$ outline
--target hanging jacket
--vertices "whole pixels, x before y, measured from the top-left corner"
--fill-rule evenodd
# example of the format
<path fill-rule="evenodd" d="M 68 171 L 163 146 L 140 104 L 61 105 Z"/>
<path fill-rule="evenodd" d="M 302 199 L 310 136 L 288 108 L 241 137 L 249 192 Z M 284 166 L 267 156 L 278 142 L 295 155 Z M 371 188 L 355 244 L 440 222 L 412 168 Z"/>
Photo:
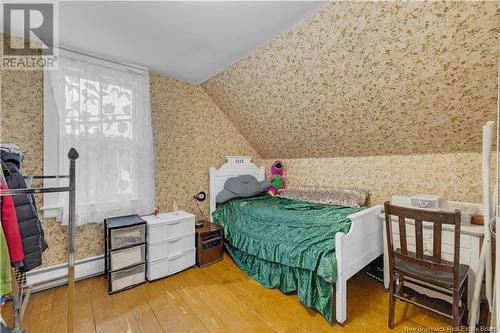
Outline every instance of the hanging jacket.
<path fill-rule="evenodd" d="M 23 264 L 24 255 L 21 237 L 19 230 L 15 206 L 12 196 L 3 196 L 1 202 L 1 218 L 0 218 L 3 231 L 7 245 L 10 258 L 10 263 L 15 267 L 21 267 Z M 3 177 L 0 177 L 0 190 L 9 190 L 8 186 L 4 182 Z"/>
<path fill-rule="evenodd" d="M 13 196 L 23 248 L 25 257 L 23 263 L 25 264 L 18 270 L 26 272 L 41 265 L 42 261 L 42 252 L 48 248 L 47 244 L 44 238 L 44 233 L 37 212 L 34 195 L 19 195 Z M 11 151 L 0 150 L 0 157 L 8 187 L 12 189 L 26 188 L 26 182 L 20 170 L 22 162 L 22 155 Z"/>

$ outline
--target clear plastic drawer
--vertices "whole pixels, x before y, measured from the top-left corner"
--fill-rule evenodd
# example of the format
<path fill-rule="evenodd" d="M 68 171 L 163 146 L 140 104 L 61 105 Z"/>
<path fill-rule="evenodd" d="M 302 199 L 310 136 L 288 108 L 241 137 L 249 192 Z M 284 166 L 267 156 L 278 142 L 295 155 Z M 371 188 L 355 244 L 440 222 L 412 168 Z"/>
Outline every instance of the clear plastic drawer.
<path fill-rule="evenodd" d="M 145 276 L 146 266 L 145 264 L 141 264 L 135 267 L 134 267 L 113 272 L 110 274 L 111 292 L 118 291 L 141 283 L 145 281 Z"/>
<path fill-rule="evenodd" d="M 110 252 L 109 257 L 110 255 L 110 270 L 117 270 L 126 267 L 139 264 L 145 261 L 145 244 L 136 246 Z"/>
<path fill-rule="evenodd" d="M 122 228 L 112 229 L 110 231 L 110 250 L 117 249 L 137 244 L 145 242 L 145 224 L 140 225 Z"/>

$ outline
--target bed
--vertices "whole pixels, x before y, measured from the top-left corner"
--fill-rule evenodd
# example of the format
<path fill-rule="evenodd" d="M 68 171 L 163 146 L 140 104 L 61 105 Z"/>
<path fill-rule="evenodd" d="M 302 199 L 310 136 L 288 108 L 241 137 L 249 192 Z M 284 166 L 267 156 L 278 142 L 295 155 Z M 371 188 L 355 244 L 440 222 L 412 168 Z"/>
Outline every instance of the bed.
<path fill-rule="evenodd" d="M 315 308 L 329 321 L 333 321 L 332 305 L 335 303 L 335 319 L 340 325 L 344 324 L 347 318 L 347 280 L 359 271 L 383 252 L 382 226 L 376 218 L 381 211 L 381 206 L 360 209 L 310 203 L 280 198 L 259 197 L 234 199 L 217 207 L 215 196 L 223 189 L 225 181 L 229 178 L 241 175 L 251 175 L 260 180 L 265 179 L 265 169 L 254 165 L 248 156 L 229 156 L 226 163 L 218 169 L 210 167 L 210 210 L 211 220 L 225 227 L 226 247 L 238 266 L 266 287 L 278 287 L 284 292 L 296 291 L 302 302 L 307 306 Z M 333 300 L 333 285 L 335 285 L 335 302 Z"/>

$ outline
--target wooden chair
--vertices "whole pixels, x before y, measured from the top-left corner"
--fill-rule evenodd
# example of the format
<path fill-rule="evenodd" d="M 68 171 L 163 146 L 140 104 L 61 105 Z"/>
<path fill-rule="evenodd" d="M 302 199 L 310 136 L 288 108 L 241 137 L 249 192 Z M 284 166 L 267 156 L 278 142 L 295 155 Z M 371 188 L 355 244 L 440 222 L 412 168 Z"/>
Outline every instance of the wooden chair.
<path fill-rule="evenodd" d="M 385 212 L 390 278 L 389 312 L 388 323 L 389 328 L 394 328 L 395 301 L 398 299 L 421 307 L 452 319 L 452 328 L 459 331 L 461 319 L 467 311 L 468 278 L 469 266 L 460 264 L 460 221 L 461 213 L 457 210 L 453 213 L 439 212 L 395 206 L 385 201 Z M 405 297 L 403 291 L 405 281 L 448 296 L 452 297 L 452 304 L 451 315 Z M 453 262 L 442 259 L 442 224 L 454 225 L 454 247 Z M 423 235 L 423 222 L 432 223 L 433 241 L 433 248 L 432 255 L 424 254 Z M 408 250 L 406 219 L 414 219 L 415 237 L 415 252 Z M 392 215 L 398 217 L 399 231 L 399 248 L 394 248 L 392 225 Z"/>

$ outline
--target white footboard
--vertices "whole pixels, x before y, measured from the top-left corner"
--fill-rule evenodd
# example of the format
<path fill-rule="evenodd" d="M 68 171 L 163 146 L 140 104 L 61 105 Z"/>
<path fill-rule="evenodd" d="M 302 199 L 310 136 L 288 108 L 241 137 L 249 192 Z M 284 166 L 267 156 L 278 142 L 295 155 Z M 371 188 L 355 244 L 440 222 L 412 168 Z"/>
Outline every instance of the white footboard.
<path fill-rule="evenodd" d="M 347 303 L 347 280 L 376 258 L 383 253 L 383 226 L 378 219 L 378 216 L 381 212 L 382 208 L 381 204 L 347 216 L 352 220 L 350 231 L 346 234 L 340 232 L 336 234 L 336 250 L 337 270 L 336 293 L 336 319 L 341 325 L 346 321 Z"/>

